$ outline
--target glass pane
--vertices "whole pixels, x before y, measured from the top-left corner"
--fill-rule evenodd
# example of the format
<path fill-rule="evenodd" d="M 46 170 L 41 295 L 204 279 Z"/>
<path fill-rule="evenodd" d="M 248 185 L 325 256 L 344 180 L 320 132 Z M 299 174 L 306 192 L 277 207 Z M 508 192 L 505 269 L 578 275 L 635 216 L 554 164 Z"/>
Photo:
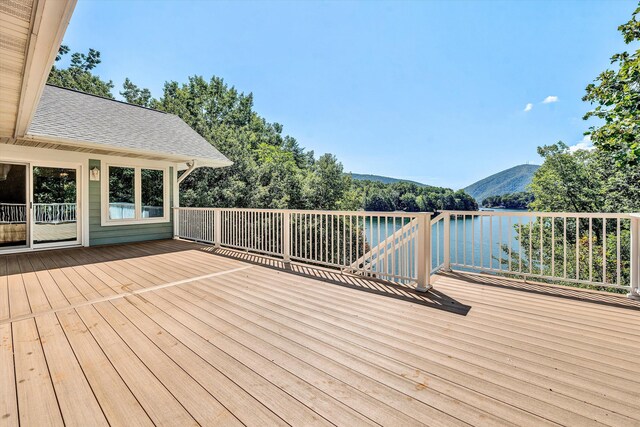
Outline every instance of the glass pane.
<path fill-rule="evenodd" d="M 109 219 L 135 219 L 134 191 L 135 183 L 135 168 L 109 166 L 109 181 Z"/>
<path fill-rule="evenodd" d="M 72 241 L 77 240 L 77 228 L 76 205 L 77 198 L 76 169 L 41 167 L 34 166 L 33 171 L 33 243 L 46 243 Z"/>
<path fill-rule="evenodd" d="M 161 170 L 147 169 L 141 169 L 141 182 L 142 212 L 142 218 L 156 218 L 164 216 L 164 205 L 163 201 L 164 195 L 164 188 L 163 171 Z"/>
<path fill-rule="evenodd" d="M 0 248 L 19 246 L 27 246 L 26 199 L 26 185 L 27 169 L 26 165 L 20 165 L 4 163 L 0 163 Z"/>

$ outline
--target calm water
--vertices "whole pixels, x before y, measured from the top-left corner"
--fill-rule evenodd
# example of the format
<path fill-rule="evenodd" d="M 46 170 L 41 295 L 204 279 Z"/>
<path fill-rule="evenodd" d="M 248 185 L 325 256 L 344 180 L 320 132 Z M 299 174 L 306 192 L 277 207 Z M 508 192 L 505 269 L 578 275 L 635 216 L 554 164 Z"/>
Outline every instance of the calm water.
<path fill-rule="evenodd" d="M 461 215 L 456 219 L 452 218 L 450 222 L 450 237 L 451 263 L 478 266 L 486 268 L 500 268 L 501 258 L 504 266 L 508 258 L 508 253 L 500 249 L 506 247 L 508 252 L 509 241 L 511 244 L 512 260 L 516 260 L 520 249 L 519 243 L 516 237 L 519 219 L 525 226 L 532 218 L 517 216 L 491 217 L 469 216 L 474 212 L 470 212 L 464 219 Z M 401 221 L 381 218 L 380 221 L 376 217 L 365 220 L 365 229 L 367 241 L 373 247 L 402 227 Z M 440 222 L 432 227 L 432 267 L 436 266 L 444 261 L 444 221 Z M 506 210 L 494 209 L 491 211 L 502 212 L 524 212 L 519 210 Z"/>

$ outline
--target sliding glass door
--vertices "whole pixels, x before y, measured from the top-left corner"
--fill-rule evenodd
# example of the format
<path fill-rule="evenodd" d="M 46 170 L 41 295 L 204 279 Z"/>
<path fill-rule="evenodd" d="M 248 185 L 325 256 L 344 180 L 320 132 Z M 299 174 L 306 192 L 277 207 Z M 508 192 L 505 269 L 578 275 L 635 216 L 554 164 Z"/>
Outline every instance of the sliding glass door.
<path fill-rule="evenodd" d="M 79 184 L 80 168 L 75 166 L 69 167 L 58 165 L 15 163 L 0 160 L 0 253 L 21 249 L 36 248 L 44 248 L 80 244 Z"/>
<path fill-rule="evenodd" d="M 75 244 L 79 242 L 78 199 L 79 194 L 78 187 L 78 169 L 74 168 L 54 167 L 34 165 L 32 169 L 32 241 L 34 247 L 53 246 L 58 246 L 66 244 Z"/>
<path fill-rule="evenodd" d="M 29 224 L 27 212 L 28 184 L 28 165 L 12 163 L 0 162 L 0 251 L 8 250 L 16 248 L 26 248 L 29 244 Z"/>

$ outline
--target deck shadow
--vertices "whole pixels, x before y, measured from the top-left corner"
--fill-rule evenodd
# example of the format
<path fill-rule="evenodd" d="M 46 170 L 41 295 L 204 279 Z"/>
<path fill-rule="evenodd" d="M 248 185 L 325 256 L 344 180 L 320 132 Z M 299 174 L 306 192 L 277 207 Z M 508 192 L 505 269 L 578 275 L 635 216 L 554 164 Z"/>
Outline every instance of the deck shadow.
<path fill-rule="evenodd" d="M 149 241 L 103 245 L 88 247 L 81 247 L 59 248 L 42 251 L 0 254 L 0 262 L 7 262 L 6 275 L 44 271 L 55 268 L 74 267 L 91 264 L 164 254 L 194 250 L 194 242 L 167 239 Z M 46 254 L 48 263 L 43 263 L 39 261 L 32 263 L 27 260 L 32 259 L 36 260 L 42 254 Z M 21 267 L 18 262 L 21 257 L 26 268 Z M 119 248 L 126 248 L 126 251 L 119 251 Z"/>
<path fill-rule="evenodd" d="M 412 287 L 381 280 L 354 275 L 322 267 L 317 267 L 295 262 L 287 263 L 281 260 L 257 254 L 223 248 L 217 248 L 204 246 L 200 250 L 211 254 L 245 262 L 303 277 L 310 278 L 334 285 L 404 301 L 464 316 L 470 311 L 471 306 L 459 302 L 437 288 L 425 293 L 415 291 Z"/>
<path fill-rule="evenodd" d="M 472 285 L 483 285 L 492 287 L 542 295 L 608 306 L 633 310 L 640 310 L 640 301 L 636 301 L 628 299 L 623 295 L 601 291 L 597 291 L 561 285 L 556 285 L 533 282 L 528 282 L 495 276 L 460 272 L 454 272 L 439 273 L 443 278 L 446 277 L 465 282 Z"/>

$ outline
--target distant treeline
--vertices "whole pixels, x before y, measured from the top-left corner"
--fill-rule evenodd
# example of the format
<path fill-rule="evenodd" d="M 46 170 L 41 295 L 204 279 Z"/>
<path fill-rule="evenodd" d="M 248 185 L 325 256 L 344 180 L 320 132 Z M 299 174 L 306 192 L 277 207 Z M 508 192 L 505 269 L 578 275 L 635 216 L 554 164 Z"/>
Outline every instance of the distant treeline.
<path fill-rule="evenodd" d="M 482 202 L 482 206 L 486 208 L 494 208 L 517 209 L 528 209 L 530 204 L 534 201 L 534 197 L 533 193 L 527 192 L 516 192 L 518 193 L 507 194 L 496 196 L 492 196 L 485 198 Z"/>
<path fill-rule="evenodd" d="M 477 210 L 478 206 L 476 201 L 462 190 L 456 191 L 446 188 L 426 186 L 419 186 L 415 184 L 406 182 L 399 182 L 388 184 L 372 181 L 353 180 L 351 188 L 347 197 L 352 199 L 352 207 L 356 209 L 363 209 L 367 211 L 385 211 L 432 212 L 444 210 Z"/>

